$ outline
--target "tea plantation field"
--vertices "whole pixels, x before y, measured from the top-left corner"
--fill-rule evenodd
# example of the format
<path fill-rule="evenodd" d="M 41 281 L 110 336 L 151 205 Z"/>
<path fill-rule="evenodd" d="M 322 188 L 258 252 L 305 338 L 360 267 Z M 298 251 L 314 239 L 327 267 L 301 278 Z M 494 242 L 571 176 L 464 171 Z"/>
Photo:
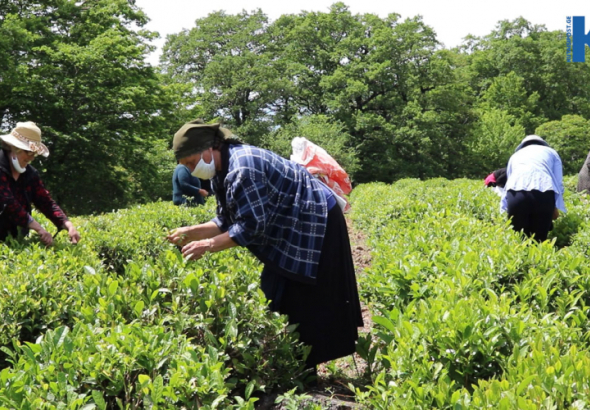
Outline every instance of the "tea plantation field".
<path fill-rule="evenodd" d="M 406 408 L 423 409 L 437 408 L 448 409 L 577 409 L 588 408 L 590 403 L 590 323 L 588 319 L 590 300 L 590 234 L 588 201 L 569 191 L 566 197 L 569 214 L 558 220 L 553 234 L 559 246 L 547 242 L 539 244 L 521 238 L 510 229 L 499 209 L 499 198 L 477 181 L 436 179 L 425 182 L 405 180 L 390 186 L 379 184 L 365 185 L 353 191 L 355 227 L 368 232 L 373 250 L 373 266 L 360 278 L 362 299 L 376 312 L 373 344 L 362 349 L 371 366 L 372 382 L 364 389 L 356 389 L 358 401 L 376 409 Z M 575 177 L 566 180 L 570 188 L 575 182 Z"/>
<path fill-rule="evenodd" d="M 179 208 L 163 201 L 94 217 L 73 219 L 84 240 L 77 246 L 71 246 L 62 232 L 53 248 L 45 248 L 33 237 L 21 243 L 0 244 L 0 409 L 212 409 L 254 409 L 261 394 L 301 387 L 305 377 L 300 359 L 307 349 L 297 343 L 296 330 L 282 317 L 268 311 L 259 284 L 260 265 L 246 250 L 233 250 L 207 255 L 198 262 L 185 262 L 177 249 L 163 239 L 169 228 L 208 221 L 214 212 L 213 201 L 203 208 Z M 352 195 L 353 212 L 349 215 L 356 229 L 365 233 L 373 253 L 372 266 L 358 274 L 361 298 L 373 313 L 373 330 L 359 341 L 358 353 L 367 363 L 365 373 L 349 385 L 361 407 L 379 409 L 406 408 L 423 409 L 535 409 L 590 408 L 590 258 L 590 203 L 569 190 L 566 199 L 569 213 L 557 221 L 552 242 L 537 244 L 514 233 L 499 210 L 499 198 L 479 181 L 438 179 L 429 181 L 403 180 L 393 185 L 369 184 L 357 187 Z M 286 393 L 284 405 L 289 408 L 321 409 L 294 393 Z"/>

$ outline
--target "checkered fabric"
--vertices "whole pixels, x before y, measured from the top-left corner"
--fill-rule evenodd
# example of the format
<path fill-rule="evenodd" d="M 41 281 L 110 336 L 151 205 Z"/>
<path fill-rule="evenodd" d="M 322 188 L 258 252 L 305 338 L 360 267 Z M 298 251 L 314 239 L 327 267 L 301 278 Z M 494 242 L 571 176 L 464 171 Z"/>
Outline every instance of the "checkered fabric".
<path fill-rule="evenodd" d="M 223 232 L 228 231 L 231 238 L 238 244 L 246 247 L 262 260 L 268 260 L 285 270 L 309 280 L 315 280 L 327 222 L 327 203 L 325 193 L 319 182 L 302 166 L 287 160 L 269 151 L 248 145 L 229 145 L 229 167 L 224 181 L 218 176 L 212 179 L 213 188 L 217 192 L 225 192 L 225 205 L 218 199 L 217 217 L 213 220 Z M 218 190 L 223 183 L 223 191 Z"/>

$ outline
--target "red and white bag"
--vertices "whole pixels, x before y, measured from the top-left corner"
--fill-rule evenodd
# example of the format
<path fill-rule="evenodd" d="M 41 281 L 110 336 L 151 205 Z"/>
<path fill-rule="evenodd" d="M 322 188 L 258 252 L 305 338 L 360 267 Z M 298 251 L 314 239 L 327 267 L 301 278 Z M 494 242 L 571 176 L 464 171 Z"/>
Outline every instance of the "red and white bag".
<path fill-rule="evenodd" d="M 348 174 L 345 171 L 324 149 L 302 137 L 295 137 L 292 142 L 293 153 L 289 159 L 304 166 L 313 176 L 317 178 L 330 188 L 336 196 L 337 201 L 344 212 L 350 211 L 350 206 L 344 195 L 351 193 L 352 187 Z"/>

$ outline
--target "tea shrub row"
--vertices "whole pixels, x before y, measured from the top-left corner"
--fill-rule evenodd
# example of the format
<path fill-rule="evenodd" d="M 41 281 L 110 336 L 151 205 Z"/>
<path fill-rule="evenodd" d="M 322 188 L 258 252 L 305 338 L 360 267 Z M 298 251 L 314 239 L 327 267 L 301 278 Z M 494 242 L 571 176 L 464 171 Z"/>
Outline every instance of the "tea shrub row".
<path fill-rule="evenodd" d="M 539 244 L 514 232 L 499 209 L 499 198 L 479 181 L 434 179 L 429 181 L 403 180 L 392 185 L 368 184 L 355 188 L 352 196 L 354 225 L 368 235 L 373 252 L 372 265 L 360 279 L 361 296 L 375 312 L 373 334 L 362 339 L 358 351 L 369 363 L 371 383 L 355 390 L 359 402 L 373 409 L 411 408 L 416 409 L 554 409 L 590 407 L 590 261 L 588 257 L 590 236 L 588 199 L 572 192 L 573 178 L 567 178 L 566 206 L 570 212 L 556 221 L 551 241 Z"/>
<path fill-rule="evenodd" d="M 163 239 L 170 228 L 210 220 L 214 205 L 211 200 L 205 208 L 184 208 L 161 202 L 94 217 L 74 219 L 83 239 L 77 247 L 68 244 L 66 233 L 58 234 L 56 246 L 44 248 L 34 236 L 21 243 L 0 243 L 0 409 L 41 409 L 230 408 L 253 409 L 257 393 L 279 387 L 291 388 L 301 383 L 302 360 L 307 350 L 297 342 L 296 335 L 283 317 L 268 311 L 266 301 L 259 287 L 260 266 L 246 250 L 232 250 L 206 256 L 199 262 L 185 262 L 179 250 Z"/>
<path fill-rule="evenodd" d="M 51 409 L 220 408 L 253 409 L 259 393 L 277 388 L 285 391 L 301 385 L 306 349 L 298 343 L 295 329 L 281 316 L 269 312 L 259 285 L 260 266 L 247 251 L 236 249 L 210 255 L 197 262 L 185 262 L 178 250 L 163 239 L 170 228 L 209 220 L 214 212 L 212 200 L 203 208 L 183 208 L 160 202 L 94 217 L 74 219 L 84 239 L 78 246 L 69 245 L 65 234 L 58 234 L 55 247 L 44 248 L 35 237 L 0 245 L 0 409 Z M 354 227 L 367 233 L 373 253 L 372 265 L 359 279 L 361 298 L 375 312 L 373 333 L 361 338 L 357 351 L 368 363 L 369 384 L 361 388 L 352 386 L 359 403 L 369 408 L 459 409 L 464 408 L 524 409 L 585 408 L 590 406 L 589 246 L 590 236 L 588 199 L 573 192 L 575 178 L 567 178 L 566 202 L 569 212 L 556 221 L 551 242 L 538 244 L 512 231 L 504 215 L 499 213 L 499 198 L 478 181 L 437 179 L 428 181 L 402 180 L 393 185 L 369 184 L 357 187 L 352 194 Z M 293 409 L 301 405 L 292 389 L 282 397 Z"/>

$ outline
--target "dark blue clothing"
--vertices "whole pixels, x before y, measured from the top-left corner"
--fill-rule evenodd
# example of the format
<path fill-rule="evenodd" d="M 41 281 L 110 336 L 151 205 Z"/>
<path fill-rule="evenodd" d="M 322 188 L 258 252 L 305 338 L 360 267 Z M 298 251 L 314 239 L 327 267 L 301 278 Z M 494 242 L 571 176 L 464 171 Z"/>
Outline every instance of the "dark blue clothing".
<path fill-rule="evenodd" d="M 514 230 L 518 232 L 522 230 L 527 237 L 533 236 L 539 243 L 547 239 L 549 231 L 553 229 L 553 222 L 552 218 L 555 207 L 555 192 L 550 190 L 543 192 L 537 190 L 525 191 L 526 190 L 519 191 L 509 190 L 505 193 L 508 206 L 508 213 Z"/>
<path fill-rule="evenodd" d="M 326 196 L 328 211 L 332 209 L 337 203 L 333 193 L 327 186 L 322 183 L 322 187 Z"/>
<path fill-rule="evenodd" d="M 204 205 L 204 197 L 200 194 L 201 184 L 199 178 L 192 176 L 190 170 L 185 166 L 181 164 L 178 164 L 173 175 L 173 201 L 174 205 L 179 205 L 187 203 L 190 205 Z"/>
<path fill-rule="evenodd" d="M 326 195 L 321 184 L 302 166 L 287 160 L 269 151 L 248 145 L 230 145 L 222 154 L 223 169 L 211 180 L 218 202 L 217 217 L 213 220 L 222 232 L 228 231 L 231 238 L 240 245 L 246 247 L 261 260 L 267 261 L 292 274 L 294 280 L 315 284 L 327 222 L 328 210 Z"/>
<path fill-rule="evenodd" d="M 302 342 L 312 347 L 305 365 L 312 367 L 319 363 L 354 353 L 358 334 L 357 327 L 363 324 L 348 233 L 345 219 L 333 193 L 304 168 L 269 151 L 250 146 L 229 144 L 220 148 L 222 167 L 211 181 L 218 205 L 215 223 L 237 243 L 248 248 L 264 265 L 261 277 L 261 288 L 271 303 L 270 308 L 288 316 L 290 324 L 298 324 L 297 331 Z"/>
<path fill-rule="evenodd" d="M 316 284 L 310 284 L 288 279 L 284 271 L 270 263 L 265 262 L 261 278 L 261 287 L 266 296 L 271 302 L 270 309 L 288 316 L 290 324 L 298 324 L 297 330 L 303 343 L 313 346 L 305 364 L 309 366 L 355 353 L 355 343 L 358 338 L 357 327 L 363 326 L 363 322 L 346 222 L 339 206 L 333 206 L 328 215 L 328 220 L 318 272 Z"/>

